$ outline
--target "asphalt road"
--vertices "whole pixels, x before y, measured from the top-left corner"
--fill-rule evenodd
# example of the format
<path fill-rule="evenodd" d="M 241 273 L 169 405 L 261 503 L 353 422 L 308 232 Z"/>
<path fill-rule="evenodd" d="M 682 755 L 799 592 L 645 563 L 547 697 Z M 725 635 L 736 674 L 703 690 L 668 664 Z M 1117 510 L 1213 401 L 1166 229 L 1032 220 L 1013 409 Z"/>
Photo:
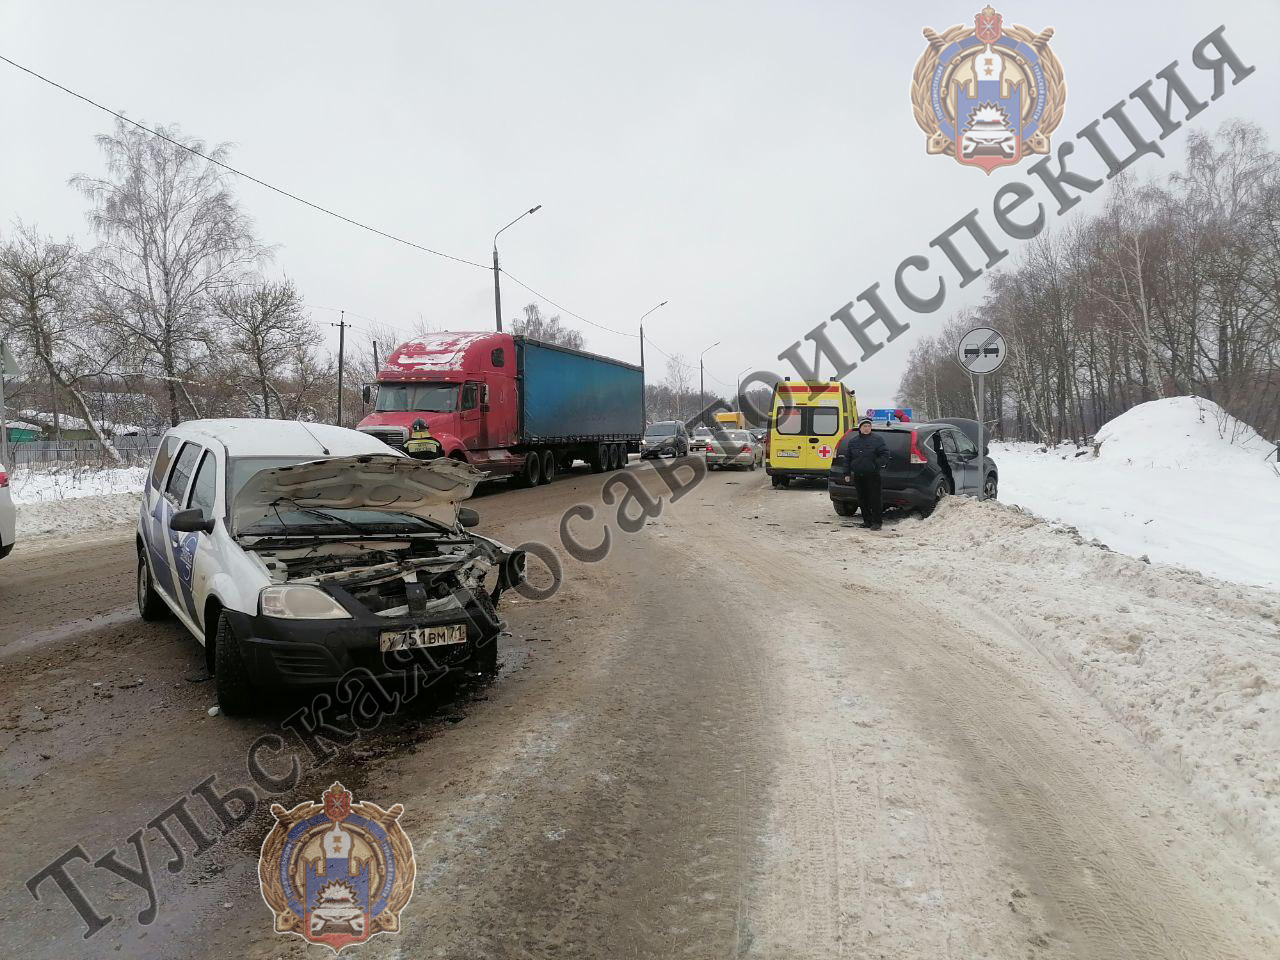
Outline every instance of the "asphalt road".
<path fill-rule="evenodd" d="M 884 584 L 858 566 L 857 539 L 839 571 L 810 559 L 790 534 L 831 518 L 820 490 L 771 491 L 762 472 L 716 473 L 633 535 L 619 530 L 614 506 L 600 503 L 601 478 L 578 473 L 545 487 L 480 495 L 481 531 L 514 544 L 533 538 L 558 547 L 561 518 L 575 503 L 595 504 L 595 521 L 573 520 L 579 541 L 594 546 L 608 517 L 612 549 L 597 563 L 565 559 L 564 585 L 551 600 L 503 602 L 502 674 L 490 684 L 430 692 L 276 799 L 288 808 L 340 780 L 360 799 L 403 804 L 419 872 L 401 932 L 353 949 L 358 955 L 431 957 L 732 957 L 1258 958 L 1280 956 L 1280 907 L 1258 868 L 1104 711 L 996 625 L 986 637 L 934 615 L 922 630 L 909 584 Z M 21 544 L 0 578 L 0 700 L 3 704 L 1 907 L 11 951 L 25 957 L 318 957 L 329 952 L 274 933 L 257 885 L 257 852 L 273 821 L 265 803 L 239 828 L 171 873 L 168 847 L 152 831 L 143 836 L 161 901 L 153 923 L 137 921 L 148 900 L 139 888 L 79 861 L 70 869 L 108 925 L 93 937 L 50 881 L 35 903 L 24 881 L 78 843 L 93 861 L 115 846 L 124 864 L 136 863 L 128 838 L 211 774 L 222 788 L 246 782 L 245 751 L 305 701 L 278 693 L 253 720 L 207 716 L 214 701 L 201 650 L 175 622 L 143 623 L 133 614 L 133 532 L 124 529 L 84 543 Z M 630 469 L 655 496 L 667 491 L 648 466 Z M 219 834 L 208 811 L 193 805 L 212 837 Z"/>

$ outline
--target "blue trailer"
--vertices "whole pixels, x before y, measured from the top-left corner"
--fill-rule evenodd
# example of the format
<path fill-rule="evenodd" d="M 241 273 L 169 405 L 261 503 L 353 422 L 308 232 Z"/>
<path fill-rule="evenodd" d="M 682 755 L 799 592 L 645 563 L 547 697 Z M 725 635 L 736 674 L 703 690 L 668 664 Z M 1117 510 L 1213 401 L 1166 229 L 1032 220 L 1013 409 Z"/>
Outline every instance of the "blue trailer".
<path fill-rule="evenodd" d="M 520 405 L 518 431 L 521 443 L 530 445 L 621 441 L 629 444 L 638 444 L 644 429 L 644 379 L 641 367 L 581 351 L 515 336 Z"/>

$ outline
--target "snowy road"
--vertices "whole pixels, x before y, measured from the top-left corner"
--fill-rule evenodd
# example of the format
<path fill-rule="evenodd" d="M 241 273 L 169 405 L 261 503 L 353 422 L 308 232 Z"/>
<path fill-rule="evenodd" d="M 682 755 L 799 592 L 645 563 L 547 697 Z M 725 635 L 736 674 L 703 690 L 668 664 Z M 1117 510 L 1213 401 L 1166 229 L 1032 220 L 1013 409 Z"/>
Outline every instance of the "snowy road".
<path fill-rule="evenodd" d="M 635 536 L 619 535 L 603 563 L 567 563 L 565 588 L 552 601 L 510 603 L 501 678 L 450 703 L 396 718 L 282 799 L 288 807 L 339 778 L 361 798 L 404 803 L 419 876 L 400 934 L 358 948 L 366 956 L 1066 958 L 1252 958 L 1280 956 L 1275 712 L 1279 607 L 1271 594 L 1218 585 L 1104 553 L 995 505 L 958 504 L 926 523 L 904 519 L 877 536 L 836 520 L 821 490 L 772 491 L 761 473 L 717 473 Z M 207 717 L 212 696 L 198 648 L 172 623 L 144 624 L 132 617 L 132 537 L 126 532 L 84 546 L 21 544 L 0 586 L 0 692 L 4 705 L 4 837 L 0 910 L 25 957 L 306 956 L 301 940 L 275 937 L 256 886 L 257 849 L 271 822 L 267 809 L 177 877 L 164 874 L 164 844 L 151 846 L 162 906 L 150 928 L 134 922 L 146 899 L 137 888 L 77 866 L 93 902 L 119 919 L 91 940 L 56 890 L 35 905 L 22 882 L 77 841 L 97 857 L 211 773 L 242 781 L 245 749 L 299 703 L 287 697 L 256 721 Z M 579 475 L 546 487 L 479 497 L 483 533 L 555 543 L 563 510 L 597 498 L 602 478 Z M 1160 659 L 1180 618 L 1213 660 L 1262 678 L 1260 691 L 1225 690 L 1200 712 L 1190 697 L 1162 718 L 1158 702 L 1200 682 L 1201 662 Z M 1076 584 L 1105 576 L 1106 603 L 1147 619 L 1118 633 L 1133 649 L 1095 649 L 1086 642 L 1115 628 L 1081 615 Z M 963 575 L 975 530 L 987 532 L 985 572 Z M 596 543 L 599 525 L 574 521 L 580 541 Z M 1034 625 L 1010 596 L 1021 590 L 1035 610 Z M 1236 719 L 1262 719 L 1236 738 Z M 657 493 L 649 468 L 632 468 Z M 1038 552 L 1040 574 L 1019 551 Z"/>

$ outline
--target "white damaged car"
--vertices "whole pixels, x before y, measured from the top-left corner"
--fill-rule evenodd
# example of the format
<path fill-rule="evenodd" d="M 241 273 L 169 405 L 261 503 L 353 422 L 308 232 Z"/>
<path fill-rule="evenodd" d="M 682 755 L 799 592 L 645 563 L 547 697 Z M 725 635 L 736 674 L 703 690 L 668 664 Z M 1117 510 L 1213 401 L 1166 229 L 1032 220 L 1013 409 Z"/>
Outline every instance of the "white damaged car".
<path fill-rule="evenodd" d="M 253 711 L 261 689 L 274 685 L 333 685 L 350 670 L 362 668 L 381 678 L 402 674 L 409 667 L 442 673 L 456 668 L 496 673 L 499 596 L 525 579 L 525 554 L 466 531 L 480 519 L 474 510 L 460 506 L 484 474 L 454 460 L 419 461 L 390 449 L 380 439 L 340 427 L 279 420 L 226 419 L 187 422 L 166 432 L 158 449 L 144 491 L 137 535 L 137 600 L 141 617 L 151 621 L 170 611 L 203 643 L 222 711 L 233 715 Z"/>

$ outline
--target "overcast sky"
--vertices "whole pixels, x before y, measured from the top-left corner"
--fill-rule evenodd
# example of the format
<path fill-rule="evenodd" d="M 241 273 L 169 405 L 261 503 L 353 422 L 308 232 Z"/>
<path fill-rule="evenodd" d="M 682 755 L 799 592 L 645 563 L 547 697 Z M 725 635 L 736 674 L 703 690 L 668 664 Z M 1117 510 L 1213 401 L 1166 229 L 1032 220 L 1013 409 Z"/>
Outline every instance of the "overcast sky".
<path fill-rule="evenodd" d="M 693 360 L 707 345 L 708 387 L 723 390 L 743 368 L 777 367 L 776 354 L 876 280 L 891 288 L 894 267 L 975 205 L 985 212 L 1001 183 L 1024 177 L 1027 163 L 985 174 L 926 152 L 908 100 L 912 69 L 925 45 L 920 28 L 969 23 L 986 0 L 900 4 L 839 2 L 613 3 L 188 3 L 7 1 L 0 5 L 0 53 L 147 124 L 177 122 L 190 135 L 234 143 L 233 163 L 260 178 L 416 242 L 487 264 L 494 231 L 535 203 L 544 208 L 502 235 L 503 266 L 542 293 L 591 320 L 629 332 L 649 306 L 669 300 L 645 325 L 657 346 Z M 1192 47 L 1219 24 L 1255 72 L 1193 121 L 1208 129 L 1235 115 L 1261 122 L 1280 146 L 1280 2 L 1074 2 L 995 4 L 1007 22 L 1057 30 L 1051 46 L 1063 64 L 1069 93 L 1055 148 L 1175 58 L 1198 94 L 1209 79 L 1190 65 Z M 293 277 L 309 302 L 406 328 L 420 315 L 442 329 L 492 328 L 492 274 L 417 252 L 343 224 L 245 181 L 234 186 L 264 241 L 278 245 L 273 271 Z M 66 180 L 103 168 L 92 136 L 111 128 L 111 117 L 0 63 L 0 226 L 20 217 L 47 232 L 88 239 L 83 201 Z M 891 401 L 912 339 L 940 326 L 947 310 L 911 320 L 912 330 L 847 378 L 865 407 Z M 638 341 L 572 322 L 595 351 L 635 361 Z M 1144 157 L 1139 175 L 1165 178 L 1178 163 L 1186 127 L 1168 140 L 1169 158 Z M 531 297 L 506 280 L 503 316 L 512 318 Z M 981 297 L 983 279 L 946 309 Z M 651 380 L 661 378 L 661 357 L 649 354 Z M 1070 215 L 1098 206 L 1103 189 Z"/>

